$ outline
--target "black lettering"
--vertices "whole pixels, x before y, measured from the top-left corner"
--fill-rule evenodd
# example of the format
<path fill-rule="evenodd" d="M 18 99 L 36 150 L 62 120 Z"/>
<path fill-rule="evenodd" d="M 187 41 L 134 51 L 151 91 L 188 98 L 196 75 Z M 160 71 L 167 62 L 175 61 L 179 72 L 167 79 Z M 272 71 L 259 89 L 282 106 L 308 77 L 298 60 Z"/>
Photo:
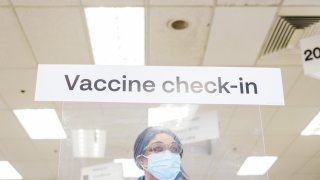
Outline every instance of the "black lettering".
<path fill-rule="evenodd" d="M 82 91 L 91 90 L 92 90 L 91 83 L 92 82 L 88 79 L 85 79 L 81 80 L 82 85 L 81 83 L 80 88 Z"/>
<path fill-rule="evenodd" d="M 253 82 L 249 82 L 251 83 L 245 83 L 246 85 L 246 93 L 249 94 L 250 93 L 249 90 L 249 85 L 252 85 L 254 89 L 254 93 L 257 94 L 257 85 Z"/>
<path fill-rule="evenodd" d="M 152 81 L 150 80 L 148 80 L 143 83 L 143 87 L 144 91 L 149 92 L 153 92 L 155 88 L 155 83 Z M 152 89 L 147 89 L 150 88 Z"/>
<path fill-rule="evenodd" d="M 123 82 L 122 85 L 122 90 L 125 91 L 126 91 L 126 79 L 125 81 L 126 75 L 124 75 L 121 77 L 125 80 L 121 81 Z"/>
<path fill-rule="evenodd" d="M 209 84 L 210 84 L 214 87 L 217 85 L 213 82 L 211 81 L 207 81 L 209 82 L 206 82 L 204 87 L 206 92 L 211 93 L 215 93 L 216 91 L 216 89 L 214 88 L 210 91 L 209 87 L 208 89 Z"/>
<path fill-rule="evenodd" d="M 198 93 L 202 92 L 203 89 L 201 88 L 203 88 L 202 83 L 198 81 L 195 81 L 191 83 L 191 90 L 196 93 Z"/>
<path fill-rule="evenodd" d="M 132 91 L 132 87 L 135 82 L 137 84 L 136 88 L 137 86 L 137 92 L 140 92 L 141 90 L 140 81 L 136 80 L 129 80 L 129 91 L 131 92 Z"/>
<path fill-rule="evenodd" d="M 177 88 L 177 92 L 180 92 L 180 86 L 183 84 L 185 87 L 185 92 L 188 93 L 189 92 L 188 89 L 188 85 L 186 81 L 180 81 L 180 77 L 178 75 L 176 78 Z"/>
<path fill-rule="evenodd" d="M 163 81 L 162 88 L 165 92 L 169 92 L 170 93 L 174 91 L 174 90 L 173 86 L 170 90 L 166 88 L 167 86 L 165 85 L 169 84 L 173 85 L 175 84 L 171 81 L 165 81 L 164 83 Z"/>
<path fill-rule="evenodd" d="M 244 83 L 240 82 L 240 92 L 242 95 L 244 91 L 243 90 L 243 84 Z M 243 80 L 241 76 L 239 79 L 241 82 Z"/>
<path fill-rule="evenodd" d="M 69 90 L 73 90 L 74 89 L 77 82 L 80 76 L 81 75 L 76 75 L 76 77 L 71 86 L 70 80 L 68 75 L 64 75 L 67 82 L 67 83 Z"/>
<path fill-rule="evenodd" d="M 221 79 L 221 77 L 218 77 L 218 83 L 219 93 L 222 93 L 222 89 L 224 89 L 227 93 L 231 93 L 230 92 L 226 87 L 227 84 L 229 84 L 229 82 L 224 82 L 226 83 L 222 84 Z"/>
<path fill-rule="evenodd" d="M 113 80 L 110 80 L 108 84 L 108 88 L 112 91 L 119 91 L 120 89 L 120 87 L 113 88 L 112 86 L 112 82 L 113 84 L 114 82 L 118 84 L 119 86 L 120 83 L 121 82 L 115 79 L 111 79 Z"/>
<path fill-rule="evenodd" d="M 102 91 L 106 89 L 106 87 L 104 86 L 101 88 L 98 87 L 98 83 L 101 82 L 104 84 L 106 84 L 106 81 L 102 79 L 99 79 L 95 81 L 94 84 L 94 88 L 98 91 Z"/>
<path fill-rule="evenodd" d="M 305 61 L 308 61 L 313 60 L 312 53 L 313 52 L 309 49 L 307 49 L 304 53 L 304 55 L 307 55 L 305 59 Z"/>

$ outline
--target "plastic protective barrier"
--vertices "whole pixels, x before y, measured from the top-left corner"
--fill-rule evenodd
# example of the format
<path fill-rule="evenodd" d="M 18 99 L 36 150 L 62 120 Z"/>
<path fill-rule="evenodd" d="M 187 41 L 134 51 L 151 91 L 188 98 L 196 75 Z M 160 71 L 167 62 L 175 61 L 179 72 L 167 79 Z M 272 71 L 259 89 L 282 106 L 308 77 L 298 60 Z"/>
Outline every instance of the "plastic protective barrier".
<path fill-rule="evenodd" d="M 168 104 L 141 104 L 109 103 L 64 103 L 62 111 L 62 122 L 67 134 L 67 139 L 61 141 L 59 165 L 59 180 L 110 180 L 135 179 L 144 171 L 128 172 L 137 169 L 133 161 L 133 146 L 136 138 L 141 131 L 149 126 L 164 126 L 174 131 L 182 141 L 184 153 L 182 160 L 182 166 L 191 178 L 195 180 L 268 180 L 268 174 L 258 175 L 236 175 L 248 156 L 256 156 L 261 157 L 266 155 L 262 127 L 261 111 L 259 106 L 202 105 Z"/>

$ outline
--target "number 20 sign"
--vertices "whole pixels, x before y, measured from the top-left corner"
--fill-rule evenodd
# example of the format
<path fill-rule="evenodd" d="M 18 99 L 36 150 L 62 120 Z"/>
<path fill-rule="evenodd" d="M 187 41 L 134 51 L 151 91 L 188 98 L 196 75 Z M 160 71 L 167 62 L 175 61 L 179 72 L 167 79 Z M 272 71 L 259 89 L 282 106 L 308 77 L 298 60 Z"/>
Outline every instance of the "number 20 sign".
<path fill-rule="evenodd" d="M 301 52 L 301 56 L 304 68 L 304 72 L 306 75 L 317 76 L 320 74 L 320 35 L 316 36 L 314 36 L 303 39 L 300 42 Z"/>

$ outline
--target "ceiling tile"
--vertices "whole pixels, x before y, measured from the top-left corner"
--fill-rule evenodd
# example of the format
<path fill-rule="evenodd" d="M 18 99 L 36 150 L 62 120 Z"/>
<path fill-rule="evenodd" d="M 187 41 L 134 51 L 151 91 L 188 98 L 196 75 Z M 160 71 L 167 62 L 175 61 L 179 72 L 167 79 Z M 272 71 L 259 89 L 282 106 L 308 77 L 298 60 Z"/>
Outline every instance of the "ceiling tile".
<path fill-rule="evenodd" d="M 231 5 L 229 6 L 236 5 L 244 6 L 251 5 L 255 5 L 253 6 L 260 5 L 277 5 L 281 3 L 281 0 L 217 0 L 217 4 L 220 5 L 227 5 L 225 6 Z"/>
<path fill-rule="evenodd" d="M 157 5 L 174 6 L 179 6 L 177 5 L 184 6 L 212 6 L 214 3 L 214 1 L 210 0 L 177 0 L 173 1 L 169 0 L 149 0 L 149 5 Z"/>
<path fill-rule="evenodd" d="M 36 63 L 33 57 L 32 52 L 25 38 L 21 29 L 14 13 L 11 8 L 6 8 L 0 7 L 0 27 L 1 31 L 0 36 L 0 68 L 7 67 L 13 68 L 28 67 L 35 67 Z"/>
<path fill-rule="evenodd" d="M 6 159 L 1 151 L 1 148 L 0 150 L 0 161 L 6 160 Z"/>
<path fill-rule="evenodd" d="M 315 157 L 311 159 L 303 168 L 299 170 L 299 173 L 304 174 L 316 174 L 320 175 L 319 169 L 320 165 L 320 157 Z"/>
<path fill-rule="evenodd" d="M 10 111 L 6 111 L 2 110 L 4 111 L 0 111 L 0 139 L 10 139 L 13 141 L 18 138 L 21 139 L 27 139 L 29 138 L 23 128 L 15 117 L 13 113 Z"/>
<path fill-rule="evenodd" d="M 261 55 L 258 60 L 257 63 L 258 65 L 263 66 L 301 66 L 301 58 L 298 49 L 283 49 L 271 54 Z"/>
<path fill-rule="evenodd" d="M 261 123 L 259 107 L 257 106 L 239 106 L 234 113 L 232 118 L 228 125 L 228 128 L 225 134 L 230 135 L 261 135 Z"/>
<path fill-rule="evenodd" d="M 86 6 L 127 6 L 125 7 L 134 6 L 144 6 L 144 0 L 81 0 L 82 4 Z"/>
<path fill-rule="evenodd" d="M 268 176 L 270 180 L 291 180 L 288 178 L 292 175 L 288 173 L 287 174 L 283 173 L 272 173 L 268 172 Z"/>
<path fill-rule="evenodd" d="M 34 99 L 36 79 L 36 70 L 34 69 L 18 70 L 20 69 L 15 69 L 11 70 L 0 70 L 0 92 L 3 97 L 9 106 L 14 109 L 27 108 L 52 108 L 53 106 L 51 103 L 47 102 L 35 102 Z M 22 90 L 26 91 L 23 93 L 20 91 Z"/>
<path fill-rule="evenodd" d="M 50 170 L 51 170 L 52 174 L 53 174 L 57 177 L 58 177 L 59 165 L 59 159 L 55 159 L 57 160 L 52 160 L 48 161 L 48 165 Z M 57 180 L 57 178 L 53 179 L 56 180 Z"/>
<path fill-rule="evenodd" d="M 216 9 L 212 24 L 207 47 L 205 52 L 204 65 L 238 66 L 250 66 L 254 65 L 268 31 L 271 26 L 274 17 L 276 13 L 277 8 L 267 7 L 218 7 Z"/>
<path fill-rule="evenodd" d="M 11 0 L 13 5 L 18 6 L 71 6 L 78 5 L 80 4 L 79 0 L 26 0 Z"/>
<path fill-rule="evenodd" d="M 291 176 L 293 177 L 290 177 L 290 180 L 319 180 L 319 176 L 320 177 L 318 173 L 316 174 L 295 174 Z"/>
<path fill-rule="evenodd" d="M 205 174 L 208 172 L 209 169 L 213 170 L 210 167 L 212 162 L 210 156 L 198 155 L 189 155 L 188 157 L 186 156 L 183 157 L 182 161 L 183 165 L 182 163 L 184 170 L 192 177 L 189 179 L 200 179 L 195 177 L 206 175 Z"/>
<path fill-rule="evenodd" d="M 149 33 L 147 41 L 147 51 L 149 52 L 146 59 L 148 65 L 199 65 L 203 55 L 203 51 L 206 41 L 209 29 L 208 25 L 211 17 L 212 9 L 207 7 L 164 7 L 162 8 L 150 8 L 149 14 L 147 34 Z M 188 22 L 188 28 L 181 30 L 175 30 L 170 25 L 172 22 L 177 20 L 184 20 Z"/>
<path fill-rule="evenodd" d="M 0 110 L 7 109 L 8 108 L 5 103 L 3 98 L 0 96 Z"/>
<path fill-rule="evenodd" d="M 320 1 L 318 0 L 284 0 L 283 5 L 320 5 Z"/>
<path fill-rule="evenodd" d="M 88 38 L 87 28 L 86 28 L 81 8 L 16 8 L 19 18 L 34 52 L 39 63 L 66 64 L 82 64 L 93 63 Z"/>
<path fill-rule="evenodd" d="M 308 158 L 294 157 L 280 157 L 270 169 L 269 172 L 271 174 L 292 175 L 291 174 L 295 172 L 309 160 Z"/>
<path fill-rule="evenodd" d="M 280 109 L 270 123 L 269 123 L 264 132 L 267 135 L 299 135 L 301 132 L 317 113 L 318 112 L 318 108 L 308 107 L 281 107 Z"/>
<path fill-rule="evenodd" d="M 39 155 L 39 153 L 34 147 L 30 139 L 0 139 L 0 144 L 2 145 L 1 150 L 4 155 L 7 159 L 9 161 L 33 161 L 40 160 L 41 158 Z"/>
<path fill-rule="evenodd" d="M 320 14 L 320 7 L 318 6 L 282 6 L 279 10 L 278 15 L 281 16 L 319 16 Z"/>
<path fill-rule="evenodd" d="M 34 146 L 38 151 L 40 156 L 45 160 L 57 160 L 59 157 L 60 144 L 60 140 L 33 140 L 32 142 Z"/>
<path fill-rule="evenodd" d="M 295 84 L 299 77 L 303 72 L 301 71 L 303 71 L 301 67 L 281 67 L 282 80 L 284 95 L 285 97 L 288 94 Z"/>
<path fill-rule="evenodd" d="M 35 159 L 32 161 L 12 161 L 11 163 L 24 178 L 25 179 L 30 179 L 35 180 L 40 179 L 38 180 L 51 179 L 56 179 L 56 176 L 50 171 L 48 162 L 44 161 L 40 161 Z"/>
<path fill-rule="evenodd" d="M 260 116 L 263 126 L 264 127 L 266 127 L 273 117 L 278 110 L 278 106 L 260 106 L 260 114 L 261 118 Z"/>
<path fill-rule="evenodd" d="M 9 1 L 7 0 L 0 0 L 0 6 L 5 6 L 10 5 Z"/>
<path fill-rule="evenodd" d="M 265 140 L 266 152 L 268 155 L 274 155 L 278 156 L 282 154 L 288 147 L 288 145 L 290 145 L 296 137 L 297 136 L 274 136 L 268 135 L 270 136 L 264 136 Z"/>
<path fill-rule="evenodd" d="M 318 79 L 315 79 L 301 74 L 296 84 L 289 93 L 286 99 L 286 105 L 305 106 L 320 106 L 320 98 L 319 94 L 320 90 L 320 84 Z"/>
<path fill-rule="evenodd" d="M 288 157 L 310 157 L 308 158 L 315 156 L 320 150 L 320 145 L 319 140 L 320 142 L 320 137 L 318 136 L 299 136 L 289 147 L 283 155 L 283 156 Z"/>

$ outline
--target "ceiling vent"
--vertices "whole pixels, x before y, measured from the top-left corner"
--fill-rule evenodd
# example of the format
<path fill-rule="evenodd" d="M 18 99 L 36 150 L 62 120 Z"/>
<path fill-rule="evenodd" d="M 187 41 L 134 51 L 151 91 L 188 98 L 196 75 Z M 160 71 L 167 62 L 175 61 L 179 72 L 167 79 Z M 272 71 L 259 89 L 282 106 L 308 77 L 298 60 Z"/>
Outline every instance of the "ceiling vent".
<path fill-rule="evenodd" d="M 288 51 L 292 52 L 292 50 L 297 50 L 298 54 L 299 43 L 300 39 L 315 35 L 320 33 L 320 16 L 309 16 L 305 17 L 301 16 L 283 16 L 278 18 L 272 31 L 270 34 L 265 44 L 261 55 L 264 56 L 271 54 L 276 53 L 283 51 Z"/>

